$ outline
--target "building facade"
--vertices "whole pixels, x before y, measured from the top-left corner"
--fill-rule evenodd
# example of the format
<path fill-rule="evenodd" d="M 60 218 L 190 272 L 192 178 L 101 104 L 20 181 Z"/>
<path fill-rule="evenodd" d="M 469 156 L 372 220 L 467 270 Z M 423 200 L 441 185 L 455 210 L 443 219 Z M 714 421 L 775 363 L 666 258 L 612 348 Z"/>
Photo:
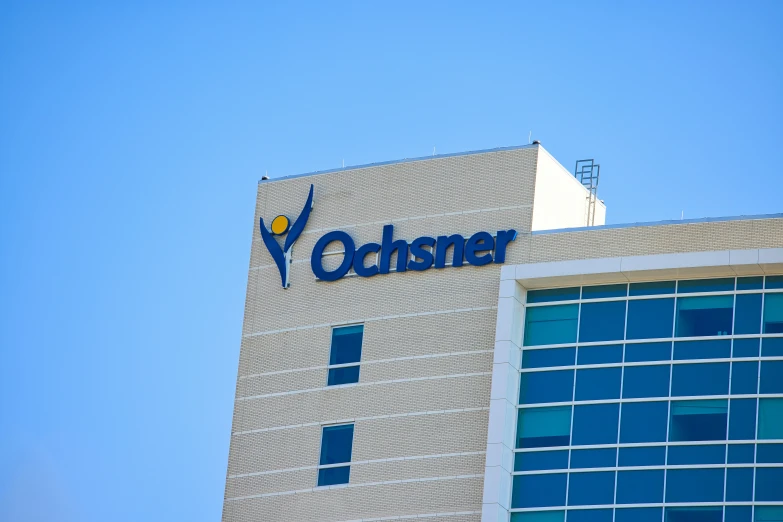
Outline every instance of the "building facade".
<path fill-rule="evenodd" d="M 223 514 L 224 521 L 364 521 L 425 519 L 434 522 L 783 521 L 783 215 L 603 227 L 606 208 L 538 144 L 528 146 L 389 163 L 261 181 L 258 192 Z M 596 227 L 585 227 L 592 202 Z"/>

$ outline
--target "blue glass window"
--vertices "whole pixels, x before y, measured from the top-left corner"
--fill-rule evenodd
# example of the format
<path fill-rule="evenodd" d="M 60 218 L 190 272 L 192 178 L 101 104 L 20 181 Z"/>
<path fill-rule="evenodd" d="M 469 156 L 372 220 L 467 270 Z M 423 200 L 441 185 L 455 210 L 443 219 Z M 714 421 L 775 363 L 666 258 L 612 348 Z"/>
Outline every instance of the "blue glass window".
<path fill-rule="evenodd" d="M 719 279 L 685 280 L 678 281 L 677 293 L 717 292 L 730 291 L 734 291 L 734 278 L 723 278 Z"/>
<path fill-rule="evenodd" d="M 668 465 L 674 465 L 716 464 L 723 464 L 725 461 L 726 449 L 726 445 L 690 445 L 686 446 L 669 446 L 668 455 Z"/>
<path fill-rule="evenodd" d="M 580 287 L 573 287 L 571 288 L 543 289 L 544 290 L 529 290 L 527 293 L 527 303 L 540 303 L 561 301 L 578 300 L 580 296 Z"/>
<path fill-rule="evenodd" d="M 779 333 L 783 333 L 783 293 L 778 293 L 776 294 L 766 294 L 764 300 L 764 320 L 763 333 L 768 334 Z"/>
<path fill-rule="evenodd" d="M 524 508 L 558 506 L 564 506 L 566 498 L 566 486 L 567 474 L 552 474 L 518 475 L 513 477 L 512 502 L 512 508 Z"/>
<path fill-rule="evenodd" d="M 758 438 L 767 440 L 772 439 L 783 439 L 783 398 L 763 398 L 759 400 L 758 411 Z"/>
<path fill-rule="evenodd" d="M 579 342 L 592 342 L 618 340 L 622 340 L 624 335 L 626 300 L 582 304 L 579 332 Z"/>
<path fill-rule="evenodd" d="M 671 406 L 671 421 L 669 437 L 669 441 L 691 441 L 726 440 L 728 400 L 702 400 L 700 401 L 672 401 Z"/>
<path fill-rule="evenodd" d="M 572 469 L 589 468 L 614 467 L 616 464 L 616 449 L 611 448 L 599 449 L 572 450 L 570 466 Z"/>
<path fill-rule="evenodd" d="M 762 344 L 762 357 L 776 357 L 783 356 L 783 338 L 779 337 L 774 338 L 767 338 L 763 339 Z"/>
<path fill-rule="evenodd" d="M 342 467 L 322 468 L 318 470 L 318 486 L 328 486 L 340 484 L 346 484 L 349 482 L 350 470 L 350 466 L 340 466 Z"/>
<path fill-rule="evenodd" d="M 777 275 L 779 276 L 766 276 L 766 289 L 783 289 L 783 276 Z"/>
<path fill-rule="evenodd" d="M 783 506 L 755 506 L 755 522 L 783 522 Z"/>
<path fill-rule="evenodd" d="M 627 339 L 642 339 L 671 338 L 673 329 L 674 298 L 664 298 L 662 299 L 654 299 L 632 300 L 628 301 Z"/>
<path fill-rule="evenodd" d="M 685 502 L 719 502 L 723 501 L 724 485 L 724 468 L 713 468 L 709 469 L 668 469 L 666 483 L 666 502 L 680 503 Z"/>
<path fill-rule="evenodd" d="M 672 377 L 672 396 L 723 395 L 728 394 L 729 386 L 729 377 L 730 363 L 677 364 L 673 366 Z"/>
<path fill-rule="evenodd" d="M 521 512 L 511 513 L 510 522 L 563 522 L 565 517 L 565 511 L 539 511 L 537 512 Z"/>
<path fill-rule="evenodd" d="M 570 506 L 579 505 L 601 505 L 612 504 L 614 500 L 615 476 L 615 471 L 610 472 L 593 472 L 571 473 L 569 486 L 568 503 Z"/>
<path fill-rule="evenodd" d="M 751 444 L 733 444 L 728 446 L 728 463 L 733 464 L 748 463 L 752 464 L 754 461 L 755 449 L 755 445 Z"/>
<path fill-rule="evenodd" d="M 333 368 L 328 369 L 328 386 L 356 383 L 359 381 L 360 365 L 353 366 Z"/>
<path fill-rule="evenodd" d="M 625 509 L 616 509 L 615 514 L 615 522 L 660 522 L 662 518 L 662 508 L 627 508 Z"/>
<path fill-rule="evenodd" d="M 730 335 L 732 331 L 733 307 L 733 295 L 721 295 L 719 296 L 693 297 L 678 298 L 677 305 L 676 337 L 686 337 Z"/>
<path fill-rule="evenodd" d="M 756 398 L 752 399 L 731 399 L 730 408 L 729 440 L 754 440 L 756 421 Z"/>
<path fill-rule="evenodd" d="M 663 498 L 664 476 L 664 470 L 649 470 L 635 471 L 619 471 L 617 478 L 617 504 L 632 504 L 653 503 L 662 502 Z"/>
<path fill-rule="evenodd" d="M 634 296 L 654 295 L 675 294 L 675 281 L 661 281 L 657 282 L 630 283 L 629 295 Z"/>
<path fill-rule="evenodd" d="M 758 445 L 756 462 L 761 463 L 783 463 L 783 444 L 762 444 L 764 443 Z"/>
<path fill-rule="evenodd" d="M 656 343 L 627 344 L 625 348 L 625 362 L 635 362 L 658 361 L 671 360 L 672 346 L 672 342 L 660 342 Z"/>
<path fill-rule="evenodd" d="M 650 447 L 634 447 L 620 448 L 619 453 L 619 466 L 652 466 L 665 464 L 666 452 L 666 447 L 662 446 L 654 446 Z"/>
<path fill-rule="evenodd" d="M 332 331 L 331 351 L 329 365 L 335 365 L 359 362 L 361 358 L 361 353 L 364 325 L 354 325 L 345 327 L 335 328 Z"/>
<path fill-rule="evenodd" d="M 514 471 L 526 471 L 568 469 L 568 450 L 562 450 L 560 451 L 541 451 L 517 453 L 515 455 Z"/>
<path fill-rule="evenodd" d="M 756 334 L 760 333 L 761 324 L 762 294 L 737 294 L 736 299 L 735 324 L 734 332 L 736 335 L 749 334 Z"/>
<path fill-rule="evenodd" d="M 757 391 L 758 377 L 758 362 L 733 362 L 731 378 L 731 394 L 755 394 Z"/>
<path fill-rule="evenodd" d="M 666 438 L 668 419 L 668 403 L 664 401 L 654 402 L 628 403 L 623 404 L 620 435 L 620 443 L 664 442 Z"/>
<path fill-rule="evenodd" d="M 783 361 L 763 361 L 761 364 L 760 379 L 759 393 L 764 394 L 783 393 Z"/>
<path fill-rule="evenodd" d="M 613 513 L 612 509 L 583 509 L 581 510 L 568 510 L 568 522 L 613 522 Z"/>
<path fill-rule="evenodd" d="M 598 346 L 581 346 L 578 351 L 577 358 L 577 365 L 597 364 L 621 363 L 623 358 L 623 345 L 600 345 Z"/>
<path fill-rule="evenodd" d="M 759 357 L 759 338 L 751 338 L 749 339 L 735 339 L 733 342 L 733 357 Z"/>
<path fill-rule="evenodd" d="M 753 290 L 762 289 L 763 285 L 763 276 L 754 276 L 752 277 L 741 277 L 737 278 L 737 290 L 740 291 Z"/>
<path fill-rule="evenodd" d="M 576 392 L 575 397 L 577 401 L 590 400 L 619 399 L 620 394 L 622 371 L 622 367 L 613 367 L 609 368 L 583 369 L 577 370 L 576 379 Z"/>
<path fill-rule="evenodd" d="M 354 424 L 345 424 L 347 425 L 325 426 L 322 431 L 321 451 L 319 464 L 324 465 L 337 464 L 351 461 Z"/>
<path fill-rule="evenodd" d="M 728 468 L 726 472 L 726 502 L 741 501 L 751 501 L 753 496 L 753 468 Z"/>
<path fill-rule="evenodd" d="M 522 368 L 541 368 L 546 367 L 569 366 L 574 365 L 576 349 L 572 347 L 570 348 L 534 349 L 523 350 L 522 364 Z"/>
<path fill-rule="evenodd" d="M 691 341 L 680 341 L 674 343 L 674 360 L 701 359 L 729 358 L 731 355 L 731 339 L 723 340 Z"/>
<path fill-rule="evenodd" d="M 665 518 L 666 522 L 723 522 L 723 508 L 719 507 L 680 507 L 674 508 L 666 507 Z"/>
<path fill-rule="evenodd" d="M 531 448 L 561 446 L 568 446 L 570 439 L 571 417 L 571 406 L 563 406 L 555 407 L 520 409 L 518 413 L 517 436 L 517 448 Z"/>
<path fill-rule="evenodd" d="M 619 411 L 619 403 L 611 404 L 581 405 L 574 407 L 573 445 L 611 444 L 617 442 L 617 434 Z"/>
<path fill-rule="evenodd" d="M 571 402 L 573 398 L 573 388 L 574 370 L 560 370 L 556 371 L 525 372 L 520 375 L 520 395 L 519 400 L 521 404 L 549 403 L 554 402 Z"/>
<path fill-rule="evenodd" d="M 624 297 L 626 296 L 627 286 L 626 284 L 611 284 L 613 285 L 587 286 L 582 288 L 582 300 L 605 298 Z"/>
<path fill-rule="evenodd" d="M 623 380 L 623 398 L 667 397 L 669 394 L 670 365 L 655 365 L 653 366 L 631 366 L 625 367 L 625 376 Z"/>
<path fill-rule="evenodd" d="M 752 506 L 727 506 L 725 509 L 725 515 L 724 522 L 753 522 L 752 517 Z"/>
<path fill-rule="evenodd" d="M 755 501 L 783 501 L 783 468 L 756 468 L 756 478 Z"/>
<path fill-rule="evenodd" d="M 524 346 L 572 343 L 576 342 L 578 311 L 578 304 L 564 305 L 537 307 L 528 307 L 525 314 L 525 323 Z"/>

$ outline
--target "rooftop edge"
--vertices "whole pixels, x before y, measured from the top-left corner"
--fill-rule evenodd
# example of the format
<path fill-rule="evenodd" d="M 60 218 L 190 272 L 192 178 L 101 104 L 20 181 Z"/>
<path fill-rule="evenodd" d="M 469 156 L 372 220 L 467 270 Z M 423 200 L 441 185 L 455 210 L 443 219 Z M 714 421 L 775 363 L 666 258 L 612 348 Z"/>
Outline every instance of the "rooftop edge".
<path fill-rule="evenodd" d="M 737 216 L 715 217 L 676 220 L 669 220 L 615 224 L 595 226 L 533 231 L 532 235 L 541 235 L 601 230 L 640 227 L 671 225 L 732 221 L 774 219 L 779 219 L 783 218 L 783 213 L 775 214 L 743 215 Z"/>

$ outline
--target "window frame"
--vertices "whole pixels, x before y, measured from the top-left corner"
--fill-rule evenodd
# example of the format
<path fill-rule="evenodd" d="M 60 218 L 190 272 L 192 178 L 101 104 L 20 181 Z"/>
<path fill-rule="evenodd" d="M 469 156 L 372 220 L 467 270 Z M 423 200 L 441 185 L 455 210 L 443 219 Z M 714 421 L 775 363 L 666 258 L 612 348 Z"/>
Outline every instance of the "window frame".
<path fill-rule="evenodd" d="M 356 322 L 358 323 L 342 324 L 330 327 L 330 347 L 328 355 L 327 364 L 326 381 L 325 386 L 329 388 L 345 386 L 352 386 L 358 384 L 361 377 L 361 360 L 364 352 L 365 326 L 365 322 Z M 362 337 L 359 349 L 359 360 L 355 362 L 336 364 L 331 364 L 331 359 L 334 342 L 334 331 L 339 329 L 355 327 L 362 326 Z M 329 377 L 332 370 L 344 368 L 353 368 L 358 367 L 357 377 L 355 382 L 351 382 L 336 384 L 329 384 Z"/>

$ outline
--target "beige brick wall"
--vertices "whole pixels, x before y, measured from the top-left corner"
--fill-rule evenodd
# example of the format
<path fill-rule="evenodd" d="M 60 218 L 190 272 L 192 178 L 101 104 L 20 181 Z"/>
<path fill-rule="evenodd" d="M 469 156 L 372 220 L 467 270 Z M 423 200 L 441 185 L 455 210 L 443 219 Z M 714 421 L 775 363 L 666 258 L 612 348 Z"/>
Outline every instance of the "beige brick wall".
<path fill-rule="evenodd" d="M 223 518 L 227 522 L 274 521 L 351 521 L 398 517 L 403 521 L 421 515 L 434 522 L 477 522 L 480 518 L 493 346 L 500 265 L 396 273 L 369 278 L 347 277 L 332 283 L 316 281 L 308 263 L 313 244 L 328 230 L 345 230 L 360 244 L 380 241 L 383 224 L 395 224 L 395 238 L 412 240 L 419 236 L 518 229 L 520 238 L 508 247 L 507 264 L 609 256 L 783 246 L 783 220 L 734 221 L 530 235 L 537 147 L 377 166 L 260 183 L 255 218 Z M 294 247 L 290 289 L 282 290 L 279 274 L 259 236 L 258 218 L 268 222 L 277 215 L 299 216 L 311 183 L 315 186 L 314 208 L 306 229 Z M 315 489 L 322 423 L 355 421 L 355 428 L 350 485 Z M 330 389 L 325 386 L 332 324 L 365 322 L 360 384 Z"/>

